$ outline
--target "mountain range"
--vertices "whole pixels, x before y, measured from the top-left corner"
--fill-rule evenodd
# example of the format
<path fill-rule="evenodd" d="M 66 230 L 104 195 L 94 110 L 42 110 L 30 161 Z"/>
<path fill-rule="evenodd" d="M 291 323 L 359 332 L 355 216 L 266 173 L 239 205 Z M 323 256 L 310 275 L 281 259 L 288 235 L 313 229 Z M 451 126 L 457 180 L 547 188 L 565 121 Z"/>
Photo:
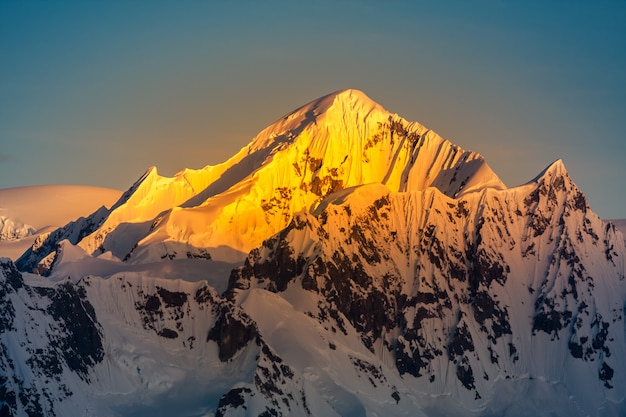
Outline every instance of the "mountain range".
<path fill-rule="evenodd" d="M 597 217 L 559 159 L 523 186 L 507 188 L 478 153 L 461 149 L 420 124 L 390 113 L 358 90 L 343 90 L 313 101 L 277 120 L 225 163 L 163 177 L 151 167 L 116 202 L 40 235 L 16 261 L 2 259 L 0 297 L 0 415 L 195 416 L 405 416 L 550 416 L 625 415 L 626 408 L 624 236 L 614 225 Z"/>

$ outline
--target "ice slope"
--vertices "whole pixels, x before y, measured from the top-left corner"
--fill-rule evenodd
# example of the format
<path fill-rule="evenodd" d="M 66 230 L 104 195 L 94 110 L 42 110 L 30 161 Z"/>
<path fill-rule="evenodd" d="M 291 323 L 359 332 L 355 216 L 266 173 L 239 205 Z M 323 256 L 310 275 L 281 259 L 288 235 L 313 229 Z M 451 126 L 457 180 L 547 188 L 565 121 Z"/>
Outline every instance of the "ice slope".
<path fill-rule="evenodd" d="M 209 409 L 215 411 L 220 397 L 231 385 L 251 379 L 254 373 L 255 355 L 261 351 L 255 343 L 238 355 L 235 363 L 220 361 L 219 356 L 225 349 L 230 357 L 249 344 L 256 334 L 252 325 L 246 321 L 243 329 L 250 329 L 248 340 L 238 340 L 242 345 L 223 347 L 206 338 L 209 331 L 222 315 L 231 319 L 223 327 L 234 326 L 239 323 L 236 312 L 221 304 L 215 290 L 205 284 L 149 278 L 136 273 L 122 273 L 112 279 L 86 278 L 74 283 L 67 281 L 54 284 L 35 276 L 22 277 L 8 260 L 3 260 L 1 267 L 3 312 L 0 333 L 2 394 L 0 404 L 1 415 L 93 415 L 102 416 L 137 415 L 168 416 L 172 415 L 191 416 L 207 415 Z"/>
<path fill-rule="evenodd" d="M 357 336 L 337 342 L 311 318 L 298 314 L 276 325 L 284 330 L 282 343 L 272 329 L 273 315 L 293 312 L 287 302 L 270 293 L 251 294 L 244 302 L 248 309 L 260 308 L 268 318 L 254 321 L 239 307 L 223 298 L 207 283 L 149 277 L 141 273 L 121 272 L 110 278 L 86 277 L 76 281 L 52 282 L 30 274 L 21 275 L 6 258 L 0 264 L 2 320 L 0 324 L 0 414 L 12 416 L 41 415 L 148 416 L 234 416 L 241 415 L 338 416 L 363 415 L 370 406 L 382 412 L 393 403 L 401 415 L 422 415 L 411 400 L 397 406 L 398 389 L 390 384 L 399 377 L 388 380 L 364 359 L 373 355 L 362 349 L 347 356 Z M 278 355 L 264 338 L 263 333 L 270 335 L 272 344 L 292 346 L 297 368 Z M 360 375 L 359 368 L 366 366 L 375 379 L 384 398 L 369 398 L 353 390 L 362 387 L 367 395 L 373 391 L 370 374 Z M 329 362 L 325 351 L 327 345 L 340 346 L 339 354 Z M 306 347 L 313 355 L 297 355 L 297 347 Z M 364 379 L 351 388 L 350 378 Z"/>
<path fill-rule="evenodd" d="M 357 333 L 361 345 L 382 363 L 381 375 L 400 375 L 404 385 L 428 415 L 624 415 L 626 378 L 624 326 L 626 283 L 624 272 L 625 247 L 623 237 L 612 224 L 603 222 L 589 208 L 585 198 L 571 180 L 561 161 L 557 161 L 530 183 L 510 190 L 487 189 L 452 199 L 434 188 L 398 193 L 381 184 L 366 185 L 334 193 L 314 212 L 297 213 L 289 227 L 251 252 L 244 266 L 231 276 L 229 293 L 255 321 L 262 317 L 258 307 L 251 309 L 244 300 L 263 289 L 293 302 L 291 308 L 346 336 Z M 289 357 L 290 345 L 273 344 L 279 355 Z"/>
<path fill-rule="evenodd" d="M 358 90 L 343 90 L 318 99 L 285 116 L 258 134 L 251 143 L 224 164 L 199 170 L 184 170 L 172 178 L 163 178 L 152 168 L 128 191 L 102 222 L 80 234 L 86 236 L 74 242 L 94 256 L 110 250 L 114 256 L 130 263 L 152 262 L 164 258 L 175 259 L 202 256 L 221 261 L 232 262 L 242 261 L 248 251 L 290 223 L 293 213 L 303 209 L 313 209 L 329 194 L 340 189 L 377 181 L 396 191 L 436 187 L 451 197 L 486 188 L 503 189 L 504 185 L 477 153 L 462 150 L 418 123 L 408 122 L 399 116 L 388 112 Z M 22 270 L 36 270 L 39 262 L 54 250 L 55 243 L 50 241 L 48 250 L 34 256 L 28 255 L 17 263 Z"/>
<path fill-rule="evenodd" d="M 16 259 L 33 244 L 37 237 L 65 225 L 69 222 L 83 216 L 87 216 L 97 209 L 102 206 L 111 207 L 121 195 L 120 191 L 100 187 L 69 185 L 46 185 L 42 186 L 19 187 L 6 189 L 0 189 L 0 256 Z"/>

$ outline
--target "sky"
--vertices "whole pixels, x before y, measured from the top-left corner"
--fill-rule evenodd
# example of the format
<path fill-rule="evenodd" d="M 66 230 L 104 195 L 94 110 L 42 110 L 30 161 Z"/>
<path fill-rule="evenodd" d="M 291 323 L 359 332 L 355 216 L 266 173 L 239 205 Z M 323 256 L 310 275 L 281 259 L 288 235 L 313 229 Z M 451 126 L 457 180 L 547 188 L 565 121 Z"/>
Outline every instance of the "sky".
<path fill-rule="evenodd" d="M 49 184 L 93 185 L 125 190 L 152 165 L 169 177 L 184 168 L 200 168 L 226 161 L 268 125 L 303 104 L 334 91 L 356 87 L 391 112 L 424 125 L 463 148 L 478 151 L 509 188 L 528 182 L 555 160 L 562 159 L 575 183 L 585 193 L 593 210 L 604 218 L 626 218 L 626 2 L 620 1 L 370 1 L 222 1 L 104 0 L 62 1 L 0 0 L 0 188 Z"/>

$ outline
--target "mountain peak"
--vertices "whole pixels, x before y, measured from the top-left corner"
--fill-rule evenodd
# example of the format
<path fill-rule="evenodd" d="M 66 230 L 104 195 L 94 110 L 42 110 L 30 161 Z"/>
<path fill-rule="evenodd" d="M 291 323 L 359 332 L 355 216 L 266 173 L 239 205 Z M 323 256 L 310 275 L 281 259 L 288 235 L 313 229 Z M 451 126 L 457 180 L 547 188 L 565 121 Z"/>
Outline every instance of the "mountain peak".
<path fill-rule="evenodd" d="M 345 113 L 347 110 L 353 112 L 359 116 L 365 116 L 369 114 L 373 111 L 379 111 L 385 113 L 390 113 L 383 108 L 383 107 L 360 90 L 354 89 L 347 89 L 343 90 L 340 90 L 326 97 L 333 98 L 333 102 L 329 110 L 337 108 L 341 113 Z"/>
<path fill-rule="evenodd" d="M 342 118 L 351 122 L 360 123 L 374 111 L 387 115 L 386 110 L 360 90 L 352 89 L 344 89 L 325 95 L 310 102 L 285 115 L 259 133 L 246 149 L 248 154 L 263 149 L 270 148 L 291 142 L 308 128 L 326 120 L 329 125 Z"/>
<path fill-rule="evenodd" d="M 348 89 L 339 90 L 325 97 L 333 97 L 334 100 L 347 101 L 352 103 L 356 103 L 369 104 L 380 107 L 380 105 L 373 100 L 362 91 L 361 90 L 348 88 Z"/>
<path fill-rule="evenodd" d="M 562 159 L 558 159 L 552 163 L 536 176 L 533 180 L 533 182 L 540 182 L 544 178 L 549 178 L 561 176 L 568 175 L 568 173 L 564 163 Z"/>
<path fill-rule="evenodd" d="M 373 100 L 362 91 L 357 89 L 348 88 L 346 89 L 341 89 L 325 95 L 312 101 L 300 108 L 306 107 L 314 103 L 320 104 L 325 103 L 329 106 L 336 102 L 353 103 L 358 103 L 380 107 L 380 105 Z"/>

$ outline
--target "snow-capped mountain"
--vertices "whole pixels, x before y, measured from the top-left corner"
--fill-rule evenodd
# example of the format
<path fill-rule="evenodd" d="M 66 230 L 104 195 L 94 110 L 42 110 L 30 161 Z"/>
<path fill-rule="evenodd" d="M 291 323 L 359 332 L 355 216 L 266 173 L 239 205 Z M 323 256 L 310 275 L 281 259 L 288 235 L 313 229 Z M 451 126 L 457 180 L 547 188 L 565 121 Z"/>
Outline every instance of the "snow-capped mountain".
<path fill-rule="evenodd" d="M 505 188 L 480 155 L 460 149 L 418 123 L 410 122 L 386 111 L 359 91 L 345 90 L 314 101 L 287 115 L 258 134 L 250 144 L 225 163 L 198 170 L 183 170 L 172 178 L 160 177 L 155 168 L 149 169 L 105 216 L 86 228 L 76 224 L 34 247 L 17 262 L 22 270 L 45 269 L 39 263 L 53 254 L 57 243 L 66 238 L 95 256 L 108 251 L 118 258 L 131 263 L 145 263 L 166 258 L 173 259 L 201 257 L 230 262 L 240 262 L 251 249 L 260 245 L 265 239 L 288 225 L 294 213 L 304 209 L 314 209 L 328 195 L 337 190 L 373 182 L 383 183 L 394 191 L 419 190 L 434 186 L 451 197 L 485 188 Z"/>
<path fill-rule="evenodd" d="M 63 226 L 35 244 L 15 264 L 4 259 L 0 266 L 0 415 L 375 416 L 529 416 L 617 416 L 626 414 L 626 374 L 624 237 L 613 225 L 598 218 L 559 160 L 527 184 L 508 190 L 478 154 L 461 149 L 422 126 L 386 111 L 357 90 L 345 90 L 309 103 L 268 127 L 229 161 L 217 166 L 182 171 L 173 178 L 163 178 L 152 167 L 111 207 Z"/>

